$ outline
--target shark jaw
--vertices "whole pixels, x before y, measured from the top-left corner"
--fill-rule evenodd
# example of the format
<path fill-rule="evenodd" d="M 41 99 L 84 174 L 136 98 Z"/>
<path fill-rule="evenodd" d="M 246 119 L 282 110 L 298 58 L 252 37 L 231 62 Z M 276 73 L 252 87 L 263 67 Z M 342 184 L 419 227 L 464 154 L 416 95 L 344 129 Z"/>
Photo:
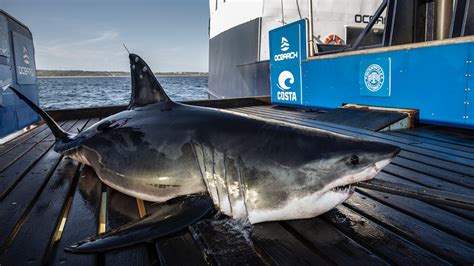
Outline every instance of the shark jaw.
<path fill-rule="evenodd" d="M 253 224 L 268 221 L 285 220 L 311 218 L 318 216 L 332 209 L 347 200 L 353 193 L 355 188 L 354 184 L 372 179 L 387 165 L 391 162 L 391 159 L 385 159 L 375 163 L 372 167 L 368 167 L 358 173 L 344 176 L 328 184 L 321 190 L 315 192 L 307 196 L 301 197 L 295 197 L 287 201 L 287 204 L 282 207 L 277 209 L 251 210 L 248 213 L 248 218 L 251 224 Z"/>
<path fill-rule="evenodd" d="M 323 191 L 327 192 L 330 191 L 340 193 L 346 193 L 344 194 L 351 193 L 355 190 L 353 184 L 369 180 L 373 178 L 387 165 L 391 162 L 391 159 L 385 159 L 375 163 L 373 167 L 369 167 L 358 173 L 353 175 L 348 175 L 326 185 Z"/>

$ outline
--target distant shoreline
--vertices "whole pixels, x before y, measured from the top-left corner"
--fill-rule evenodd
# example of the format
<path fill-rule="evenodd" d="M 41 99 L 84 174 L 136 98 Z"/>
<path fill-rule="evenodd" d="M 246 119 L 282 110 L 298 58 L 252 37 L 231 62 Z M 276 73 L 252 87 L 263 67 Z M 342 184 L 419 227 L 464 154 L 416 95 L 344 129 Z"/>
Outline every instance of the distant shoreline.
<path fill-rule="evenodd" d="M 121 71 L 93 71 L 71 70 L 37 70 L 37 78 L 80 78 L 105 77 L 130 77 L 130 73 Z M 208 76 L 208 72 L 159 72 L 154 74 L 157 76 L 167 77 L 194 76 Z"/>
<path fill-rule="evenodd" d="M 111 76 L 95 76 L 91 75 L 93 76 L 38 76 L 36 77 L 40 79 L 43 78 L 117 78 L 130 77 L 129 75 Z M 209 75 L 207 74 L 176 74 L 174 75 L 170 74 L 155 74 L 155 76 L 160 77 L 205 77 Z"/>

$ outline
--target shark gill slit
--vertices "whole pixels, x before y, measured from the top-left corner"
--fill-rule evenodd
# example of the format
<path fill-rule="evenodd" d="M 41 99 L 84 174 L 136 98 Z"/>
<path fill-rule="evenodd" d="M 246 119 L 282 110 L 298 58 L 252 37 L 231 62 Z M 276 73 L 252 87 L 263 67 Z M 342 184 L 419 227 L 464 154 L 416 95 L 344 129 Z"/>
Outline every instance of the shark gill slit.
<path fill-rule="evenodd" d="M 224 174 L 225 188 L 227 192 L 227 199 L 229 203 L 230 212 L 233 217 L 233 211 L 232 202 L 230 199 L 230 194 L 228 181 L 227 177 L 226 160 L 227 156 L 227 152 L 228 151 L 224 150 L 223 161 L 223 168 Z"/>
<path fill-rule="evenodd" d="M 215 155 L 215 150 L 213 146 L 211 146 L 211 153 L 212 159 L 211 157 L 212 169 L 212 179 L 214 183 L 216 193 L 217 197 L 217 202 L 219 208 L 220 206 L 220 196 L 218 187 L 218 183 L 216 179 L 215 166 L 216 166 Z"/>
<path fill-rule="evenodd" d="M 217 189 L 214 189 L 215 183 L 213 182 L 214 180 L 212 169 L 213 165 L 212 158 L 213 157 L 211 153 L 210 149 L 202 144 L 200 144 L 201 150 L 203 154 L 203 160 L 205 168 L 205 181 L 208 186 L 208 192 L 213 201 L 215 206 L 217 207 L 218 205 L 217 200 L 218 202 Z"/>
<path fill-rule="evenodd" d="M 205 173 L 205 168 L 204 157 L 201 164 L 201 162 L 199 159 L 198 155 L 198 151 L 196 149 L 198 144 L 191 141 L 191 145 L 194 156 L 199 169 L 201 174 L 201 176 L 209 192 L 209 186 L 207 181 L 206 181 L 204 173 Z M 204 152 L 203 154 L 202 149 L 201 147 L 201 152 L 202 156 L 204 156 Z"/>
<path fill-rule="evenodd" d="M 211 171 L 210 167 L 209 159 L 211 158 L 206 158 L 206 152 L 205 147 L 201 144 L 197 144 L 201 152 L 202 156 L 202 162 L 204 173 L 203 171 L 204 181 L 208 190 L 208 192 L 214 203 L 216 199 L 214 199 L 214 192 L 212 188 L 212 184 L 211 183 L 209 183 L 213 181 L 208 179 L 208 173 Z"/>
<path fill-rule="evenodd" d="M 218 191 L 219 199 L 219 206 L 222 211 L 225 203 L 225 197 L 224 193 L 225 193 L 223 181 L 224 176 L 223 175 L 222 163 L 223 159 L 221 154 L 215 149 L 214 150 L 214 163 L 215 161 L 214 169 L 216 174 L 215 177 L 216 182 Z"/>
<path fill-rule="evenodd" d="M 247 206 L 247 202 L 245 192 L 246 194 L 246 188 L 242 175 L 241 166 L 243 165 L 241 162 L 241 157 L 239 156 L 236 161 L 237 167 L 236 165 L 238 176 L 238 181 L 239 191 L 243 200 L 244 207 L 245 207 L 246 216 L 247 218 L 249 214 Z"/>

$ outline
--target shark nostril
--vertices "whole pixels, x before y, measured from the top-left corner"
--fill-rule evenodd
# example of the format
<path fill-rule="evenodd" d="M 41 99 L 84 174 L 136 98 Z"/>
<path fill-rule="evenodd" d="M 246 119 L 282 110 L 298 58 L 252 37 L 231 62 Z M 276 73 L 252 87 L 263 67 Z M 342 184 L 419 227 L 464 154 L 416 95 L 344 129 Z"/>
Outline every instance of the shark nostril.
<path fill-rule="evenodd" d="M 350 162 L 352 165 L 355 165 L 359 163 L 359 157 L 355 155 L 353 155 L 352 157 L 351 155 Z"/>

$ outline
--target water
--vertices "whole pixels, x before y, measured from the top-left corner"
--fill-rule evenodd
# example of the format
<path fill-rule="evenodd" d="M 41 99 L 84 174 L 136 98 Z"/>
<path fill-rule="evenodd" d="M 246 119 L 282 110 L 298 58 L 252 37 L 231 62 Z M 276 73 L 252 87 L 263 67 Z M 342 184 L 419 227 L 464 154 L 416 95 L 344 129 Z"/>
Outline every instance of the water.
<path fill-rule="evenodd" d="M 45 109 L 64 109 L 121 105 L 126 105 L 129 103 L 131 91 L 131 81 L 130 77 L 68 77 L 66 78 L 39 78 L 38 81 L 40 101 L 40 106 Z M 208 81 L 208 76 L 179 76 L 175 77 L 158 77 L 161 84 L 170 98 L 175 101 L 207 99 Z"/>

